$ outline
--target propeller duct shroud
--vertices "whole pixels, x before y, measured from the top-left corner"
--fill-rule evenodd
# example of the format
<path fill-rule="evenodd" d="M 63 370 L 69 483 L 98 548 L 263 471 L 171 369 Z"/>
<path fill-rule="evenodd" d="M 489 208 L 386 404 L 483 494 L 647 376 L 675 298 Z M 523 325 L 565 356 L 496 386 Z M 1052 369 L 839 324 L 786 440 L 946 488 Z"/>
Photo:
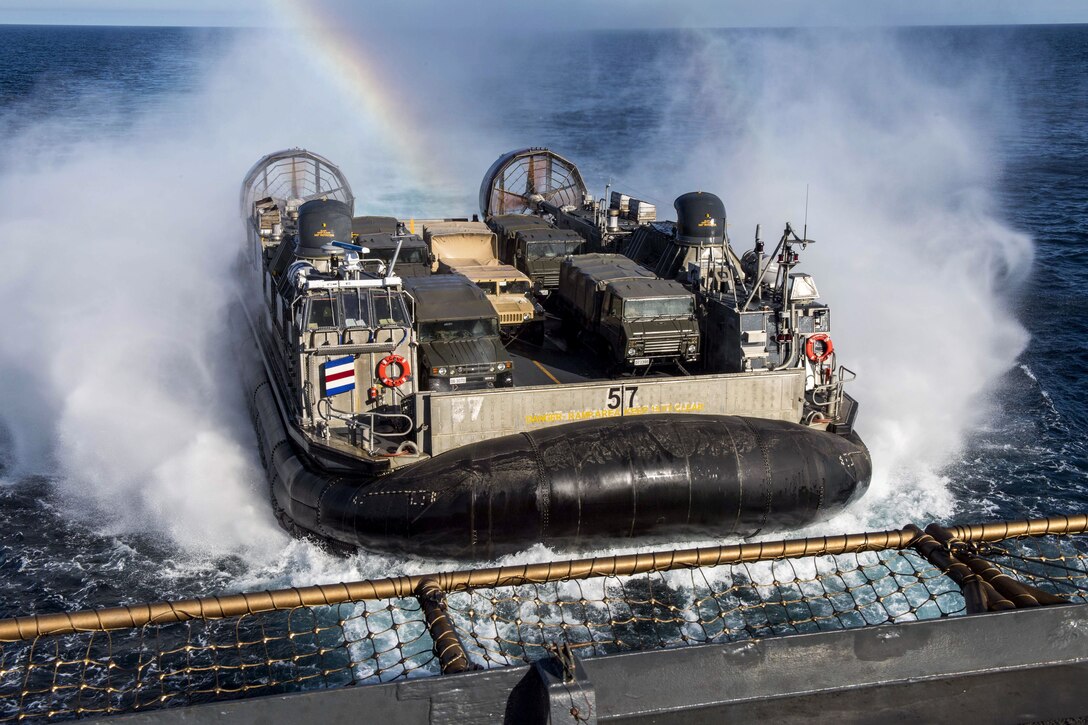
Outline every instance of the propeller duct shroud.
<path fill-rule="evenodd" d="M 500 214 L 529 213 L 537 210 L 540 201 L 559 207 L 570 205 L 579 206 L 583 203 L 586 187 L 579 171 L 573 163 L 546 148 L 527 148 L 506 153 L 499 157 L 485 175 L 480 188 L 480 208 L 484 218 Z"/>

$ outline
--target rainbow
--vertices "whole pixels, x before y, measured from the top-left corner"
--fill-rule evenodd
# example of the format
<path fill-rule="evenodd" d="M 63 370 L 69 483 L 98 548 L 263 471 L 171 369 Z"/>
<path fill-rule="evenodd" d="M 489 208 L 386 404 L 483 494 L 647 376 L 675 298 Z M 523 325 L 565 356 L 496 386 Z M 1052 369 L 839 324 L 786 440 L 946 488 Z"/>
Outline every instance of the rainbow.
<path fill-rule="evenodd" d="M 274 4 L 285 24 L 307 40 L 307 50 L 312 52 L 319 64 L 342 90 L 355 100 L 362 118 L 369 120 L 389 144 L 392 152 L 402 161 L 402 168 L 415 180 L 429 179 L 441 181 L 446 175 L 437 155 L 429 153 L 426 134 L 415 127 L 413 116 L 400 110 L 408 107 L 408 97 L 384 81 L 376 70 L 377 64 L 368 57 L 360 43 L 349 35 L 350 26 L 324 12 L 320 3 L 311 3 L 304 0 L 275 0 Z"/>

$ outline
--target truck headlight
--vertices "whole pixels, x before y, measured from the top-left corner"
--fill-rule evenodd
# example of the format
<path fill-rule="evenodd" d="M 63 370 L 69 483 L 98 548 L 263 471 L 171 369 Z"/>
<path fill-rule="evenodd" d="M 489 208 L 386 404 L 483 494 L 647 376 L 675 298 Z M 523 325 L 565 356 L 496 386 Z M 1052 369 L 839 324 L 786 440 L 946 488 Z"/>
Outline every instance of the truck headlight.
<path fill-rule="evenodd" d="M 449 372 L 447 368 L 445 367 L 439 367 L 437 370 L 437 374 L 441 376 L 446 376 Z"/>
<path fill-rule="evenodd" d="M 690 353 L 695 353 L 697 349 L 697 345 L 694 343 L 690 343 L 687 347 L 687 352 Z"/>
<path fill-rule="evenodd" d="M 507 367 L 505 362 L 500 362 L 496 365 L 496 369 L 501 372 L 502 371 L 506 370 L 506 366 Z"/>
<path fill-rule="evenodd" d="M 636 347 L 632 346 L 627 349 L 627 355 L 628 357 L 632 357 L 638 354 Z"/>

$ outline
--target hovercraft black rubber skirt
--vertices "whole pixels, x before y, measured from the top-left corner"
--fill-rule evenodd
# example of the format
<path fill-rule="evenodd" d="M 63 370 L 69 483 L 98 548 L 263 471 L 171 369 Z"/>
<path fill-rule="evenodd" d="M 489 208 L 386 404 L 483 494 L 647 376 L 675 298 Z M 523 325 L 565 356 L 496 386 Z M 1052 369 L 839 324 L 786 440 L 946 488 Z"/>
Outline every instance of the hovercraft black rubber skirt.
<path fill-rule="evenodd" d="M 280 519 L 334 542 L 373 550 L 459 558 L 490 558 L 541 543 L 560 549 L 584 549 L 623 542 L 702 540 L 797 528 L 831 516 L 866 491 L 871 475 L 871 460 L 865 447 L 855 435 L 846 437 L 787 422 L 734 416 L 664 414 L 582 421 L 488 440 L 450 451 L 379 477 L 348 477 L 323 473 L 296 452 L 287 437 L 269 386 L 263 383 L 253 394 L 254 415 Z"/>

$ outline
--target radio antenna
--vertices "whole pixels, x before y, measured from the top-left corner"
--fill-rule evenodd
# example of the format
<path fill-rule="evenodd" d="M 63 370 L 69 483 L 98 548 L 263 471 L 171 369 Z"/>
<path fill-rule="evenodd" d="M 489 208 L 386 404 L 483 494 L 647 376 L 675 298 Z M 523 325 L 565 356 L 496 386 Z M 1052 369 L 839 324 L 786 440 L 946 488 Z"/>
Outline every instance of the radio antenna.
<path fill-rule="evenodd" d="M 809 204 L 809 184 L 806 183 L 806 195 L 805 204 L 804 223 L 802 239 L 807 243 L 807 219 Z"/>

